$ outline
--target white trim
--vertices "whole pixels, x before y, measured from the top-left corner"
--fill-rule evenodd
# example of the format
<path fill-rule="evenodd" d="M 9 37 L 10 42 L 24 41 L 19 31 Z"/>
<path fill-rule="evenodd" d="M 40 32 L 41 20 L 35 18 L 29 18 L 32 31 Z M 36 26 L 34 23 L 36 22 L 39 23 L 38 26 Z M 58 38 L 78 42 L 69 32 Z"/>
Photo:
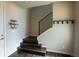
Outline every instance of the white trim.
<path fill-rule="evenodd" d="M 52 52 L 60 53 L 64 54 L 73 55 L 71 53 L 63 51 L 59 51 L 48 49 L 47 50 L 47 51 Z"/>
<path fill-rule="evenodd" d="M 48 47 L 44 44 L 41 43 L 43 42 L 38 42 L 43 45 L 42 46 L 42 47 L 46 47 L 47 51 L 52 52 L 61 53 L 63 54 L 74 55 L 71 53 L 63 51 L 59 51 L 47 48 Z"/>

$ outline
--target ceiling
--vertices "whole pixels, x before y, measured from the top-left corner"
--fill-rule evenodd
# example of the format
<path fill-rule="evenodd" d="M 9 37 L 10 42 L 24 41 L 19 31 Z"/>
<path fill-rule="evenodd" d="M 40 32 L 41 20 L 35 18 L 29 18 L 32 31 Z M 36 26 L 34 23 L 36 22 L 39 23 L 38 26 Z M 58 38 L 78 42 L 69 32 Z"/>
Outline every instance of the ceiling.
<path fill-rule="evenodd" d="M 22 7 L 27 8 L 36 7 L 37 6 L 46 5 L 51 3 L 51 1 L 15 1 L 15 3 L 16 3 Z"/>

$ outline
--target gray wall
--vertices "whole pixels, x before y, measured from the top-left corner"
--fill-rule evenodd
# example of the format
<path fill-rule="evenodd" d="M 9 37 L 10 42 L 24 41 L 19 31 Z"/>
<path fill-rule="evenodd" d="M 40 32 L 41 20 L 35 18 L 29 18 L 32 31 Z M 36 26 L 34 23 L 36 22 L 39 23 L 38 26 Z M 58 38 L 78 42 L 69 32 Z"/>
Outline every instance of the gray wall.
<path fill-rule="evenodd" d="M 74 30 L 75 28 L 75 34 L 74 32 L 75 36 L 74 40 L 75 38 L 74 43 L 74 54 L 73 52 L 74 56 L 75 56 L 79 57 L 79 2 L 76 2 L 75 5 L 75 16 L 76 20 L 75 22 L 75 26 Z"/>
<path fill-rule="evenodd" d="M 22 42 L 22 39 L 28 36 L 28 31 L 29 29 L 28 28 L 29 24 L 28 26 L 29 20 L 28 22 L 29 18 L 29 13 L 28 9 L 21 8 L 21 7 L 16 4 L 12 2 L 5 2 L 4 11 L 5 9 L 4 13 L 5 11 L 4 17 L 5 23 L 6 29 L 5 27 L 6 31 L 5 29 L 6 33 L 5 32 L 6 36 L 6 40 L 5 42 L 6 48 L 6 56 L 8 56 L 16 51 L 18 46 L 20 45 L 20 42 Z M 11 19 L 17 20 L 17 24 L 18 24 L 16 29 L 11 29 L 9 24 L 7 23 L 9 23 Z"/>
<path fill-rule="evenodd" d="M 31 14 L 30 17 L 31 15 L 30 20 L 30 35 L 33 36 L 37 36 L 38 34 L 38 22 L 50 12 L 52 11 L 52 5 L 50 4 L 48 5 L 42 6 L 31 8 L 30 13 Z"/>

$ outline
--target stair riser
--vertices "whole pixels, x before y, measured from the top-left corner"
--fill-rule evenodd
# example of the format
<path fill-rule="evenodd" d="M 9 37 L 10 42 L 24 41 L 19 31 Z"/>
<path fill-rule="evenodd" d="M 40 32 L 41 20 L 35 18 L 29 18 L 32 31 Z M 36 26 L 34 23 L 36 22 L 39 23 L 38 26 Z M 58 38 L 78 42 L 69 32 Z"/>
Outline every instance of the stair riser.
<path fill-rule="evenodd" d="M 38 42 L 37 38 L 30 37 L 26 37 L 28 38 L 23 39 L 23 42 L 29 43 L 33 43 L 38 44 Z"/>
<path fill-rule="evenodd" d="M 31 42 L 23 41 L 23 43 L 34 44 L 39 44 L 36 42 Z"/>
<path fill-rule="evenodd" d="M 20 43 L 20 46 L 24 46 L 29 47 L 27 46 L 32 47 L 41 47 L 41 44 L 36 45 L 38 44 L 32 44 Z"/>
<path fill-rule="evenodd" d="M 38 47 L 34 46 L 30 46 L 24 45 L 20 45 L 20 47 L 25 48 L 31 47 L 32 48 L 41 48 L 41 46 L 36 46 Z"/>
<path fill-rule="evenodd" d="M 41 48 L 41 46 L 36 46 L 24 45 L 19 45 L 22 47 L 36 47 Z"/>

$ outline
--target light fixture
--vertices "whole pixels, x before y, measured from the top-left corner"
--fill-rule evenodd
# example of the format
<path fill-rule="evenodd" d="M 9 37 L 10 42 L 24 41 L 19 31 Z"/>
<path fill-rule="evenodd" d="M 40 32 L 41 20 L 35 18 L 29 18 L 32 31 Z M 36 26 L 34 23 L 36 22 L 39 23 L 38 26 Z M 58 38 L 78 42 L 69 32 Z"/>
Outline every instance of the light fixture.
<path fill-rule="evenodd" d="M 17 23 L 17 20 L 15 20 L 11 19 L 9 25 L 11 26 L 9 27 L 13 29 L 18 28 L 15 26 L 19 25 Z"/>

